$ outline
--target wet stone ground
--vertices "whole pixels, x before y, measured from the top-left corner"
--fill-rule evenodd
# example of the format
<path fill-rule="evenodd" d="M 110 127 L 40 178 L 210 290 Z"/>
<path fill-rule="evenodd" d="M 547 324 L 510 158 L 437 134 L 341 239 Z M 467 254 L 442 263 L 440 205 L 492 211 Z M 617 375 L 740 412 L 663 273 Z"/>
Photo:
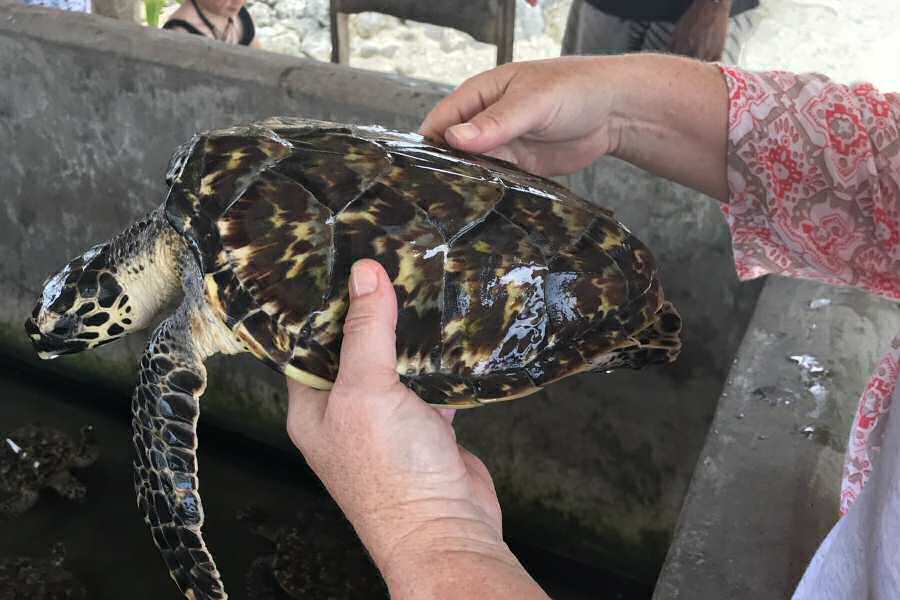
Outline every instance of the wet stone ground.
<path fill-rule="evenodd" d="M 71 502 L 47 490 L 31 510 L 3 524 L 0 539 L 0 562 L 23 556 L 46 559 L 52 555 L 54 545 L 60 543 L 65 547 L 64 567 L 84 586 L 91 600 L 110 600 L 126 597 L 136 600 L 178 600 L 178 594 L 136 509 L 132 485 L 129 398 L 109 398 L 109 392 L 75 387 L 31 373 L 0 369 L 0 439 L 18 427 L 35 423 L 60 430 L 77 439 L 80 427 L 91 424 L 100 447 L 100 457 L 92 466 L 73 472 L 88 489 L 84 503 Z M 264 590 L 247 588 L 251 566 L 261 557 L 272 556 L 273 542 L 260 535 L 246 517 L 248 509 L 261 512 L 274 529 L 303 526 L 314 513 L 316 528 L 307 535 L 335 537 L 346 528 L 336 515 L 332 503 L 302 461 L 201 424 L 199 457 L 201 488 L 206 507 L 206 538 L 220 568 L 231 599 L 262 600 L 292 596 L 265 595 Z M 601 597 L 613 600 L 637 600 L 651 597 L 649 587 L 621 580 L 597 568 L 590 568 L 557 559 L 512 540 L 510 545 L 539 582 L 555 599 L 572 600 Z M 335 570 L 345 569 L 358 558 L 344 546 L 337 555 Z M 332 554 L 311 557 L 321 564 L 333 563 Z M 377 586 L 371 593 L 352 597 L 384 598 Z M 312 600 L 325 596 L 314 592 L 303 596 Z M 318 548 L 313 538 L 304 549 Z M 323 542 L 324 553 L 335 551 Z"/>

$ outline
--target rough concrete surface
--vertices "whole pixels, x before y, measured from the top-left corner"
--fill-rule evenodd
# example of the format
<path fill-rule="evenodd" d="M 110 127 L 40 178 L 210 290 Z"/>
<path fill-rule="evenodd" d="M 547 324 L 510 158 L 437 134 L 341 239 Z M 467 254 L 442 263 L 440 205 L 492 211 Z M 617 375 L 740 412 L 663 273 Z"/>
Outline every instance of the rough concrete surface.
<path fill-rule="evenodd" d="M 92 0 L 91 5 L 91 9 L 94 14 L 137 23 L 142 23 L 145 19 L 145 14 L 144 3 L 139 0 Z"/>
<path fill-rule="evenodd" d="M 0 203 L 0 347 L 4 354 L 94 385 L 102 384 L 122 391 L 124 412 L 144 336 L 88 354 L 37 364 L 21 328 L 44 278 L 70 257 L 107 238 L 160 202 L 165 192 L 162 175 L 171 150 L 197 130 L 275 114 L 292 114 L 412 129 L 445 89 L 431 84 L 223 45 L 194 36 L 149 30 L 103 18 L 6 5 L 0 13 L 0 156 L 4 157 Z M 663 559 L 693 467 L 733 355 L 750 314 L 759 286 L 739 286 L 732 272 L 727 233 L 716 205 L 696 194 L 612 161 L 605 161 L 570 180 L 585 195 L 617 210 L 624 222 L 649 244 L 660 260 L 667 293 L 683 311 L 686 324 L 684 356 L 670 368 L 572 378 L 534 397 L 459 415 L 458 429 L 461 442 L 485 459 L 495 477 L 505 510 L 507 534 L 547 550 L 652 583 Z M 203 419 L 220 427 L 286 447 L 284 386 L 282 379 L 251 359 L 213 360 Z"/>
<path fill-rule="evenodd" d="M 779 278 L 770 278 L 762 293 L 726 385 L 679 520 L 679 525 L 653 600 L 775 599 L 789 597 L 814 551 L 837 518 L 840 476 L 851 422 L 868 375 L 888 348 L 893 334 L 900 329 L 900 314 L 897 305 L 854 290 Z"/>

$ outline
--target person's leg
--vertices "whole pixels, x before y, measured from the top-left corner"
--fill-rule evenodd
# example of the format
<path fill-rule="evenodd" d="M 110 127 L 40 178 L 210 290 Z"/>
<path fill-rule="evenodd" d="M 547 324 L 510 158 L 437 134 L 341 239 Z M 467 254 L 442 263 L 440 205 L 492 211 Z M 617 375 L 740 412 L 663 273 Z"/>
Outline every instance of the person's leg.
<path fill-rule="evenodd" d="M 584 54 L 620 54 L 640 50 L 647 24 L 618 18 L 607 14 L 594 7 L 583 0 L 573 0 L 567 20 L 567 24 L 562 44 L 561 55 Z"/>
<path fill-rule="evenodd" d="M 729 22 L 729 30 L 723 53 L 722 62 L 731 65 L 740 65 L 744 48 L 747 42 L 752 35 L 759 18 L 759 9 L 753 9 L 744 12 L 731 18 Z"/>
<path fill-rule="evenodd" d="M 726 64 L 739 65 L 745 44 L 752 35 L 758 16 L 758 9 L 744 12 L 731 18 L 721 61 Z M 670 53 L 675 23 L 658 21 L 651 23 L 648 28 L 643 43 L 640 47 L 640 51 Z"/>
<path fill-rule="evenodd" d="M 645 52 L 670 53 L 672 44 L 673 33 L 675 28 L 675 24 L 670 22 L 662 21 L 653 21 L 648 24 L 646 32 L 641 45 L 638 49 Z"/>

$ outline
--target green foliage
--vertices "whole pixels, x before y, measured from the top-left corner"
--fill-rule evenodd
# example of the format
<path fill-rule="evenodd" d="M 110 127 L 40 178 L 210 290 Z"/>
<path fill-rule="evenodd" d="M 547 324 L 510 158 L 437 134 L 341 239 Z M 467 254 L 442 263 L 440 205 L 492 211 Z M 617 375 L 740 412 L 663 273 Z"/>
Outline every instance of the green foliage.
<path fill-rule="evenodd" d="M 161 14 L 167 4 L 167 0 L 144 0 L 144 3 L 146 18 L 148 25 L 154 27 L 159 27 L 159 22 Z"/>

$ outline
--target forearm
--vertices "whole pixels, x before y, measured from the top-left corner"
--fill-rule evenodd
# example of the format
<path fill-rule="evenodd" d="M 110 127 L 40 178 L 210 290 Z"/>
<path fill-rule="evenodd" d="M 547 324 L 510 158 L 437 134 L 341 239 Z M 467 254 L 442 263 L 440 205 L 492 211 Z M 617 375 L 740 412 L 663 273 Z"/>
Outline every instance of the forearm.
<path fill-rule="evenodd" d="M 401 547 L 395 550 L 389 560 L 379 567 L 387 583 L 392 600 L 416 600 L 451 599 L 506 600 L 510 598 L 525 600 L 546 600 L 548 597 L 527 573 L 503 541 L 490 529 L 473 522 L 464 523 L 437 523 L 425 527 L 403 540 Z"/>
<path fill-rule="evenodd" d="M 613 154 L 646 170 L 703 192 L 722 201 L 727 200 L 726 161 L 728 122 L 728 93 L 722 74 L 716 66 L 685 58 L 659 55 L 631 55 L 613 59 L 605 83 L 619 90 L 612 107 Z"/>

